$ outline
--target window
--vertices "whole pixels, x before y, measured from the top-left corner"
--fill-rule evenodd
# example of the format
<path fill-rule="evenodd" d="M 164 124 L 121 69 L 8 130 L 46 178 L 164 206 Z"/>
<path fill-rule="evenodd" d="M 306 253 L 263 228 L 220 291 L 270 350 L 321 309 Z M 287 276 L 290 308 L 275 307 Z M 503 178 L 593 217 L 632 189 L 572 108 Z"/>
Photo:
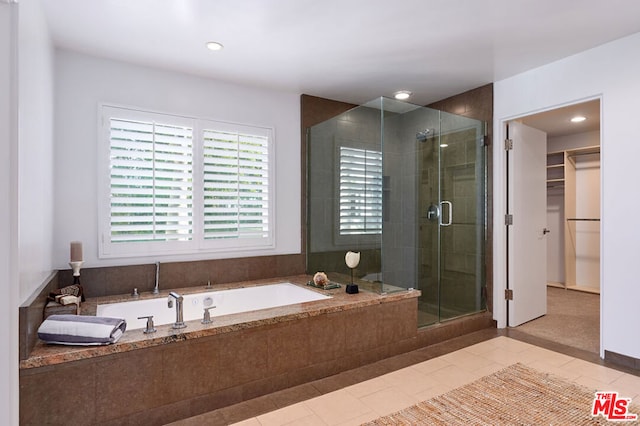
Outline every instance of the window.
<path fill-rule="evenodd" d="M 382 153 L 378 151 L 341 146 L 339 153 L 340 164 L 339 191 L 339 227 L 340 235 L 355 235 L 382 234 Z"/>
<path fill-rule="evenodd" d="M 273 207 L 271 162 L 272 158 L 272 129 L 153 113 L 104 105 L 102 109 L 101 166 L 100 216 L 101 236 L 100 253 L 102 257 L 137 256 L 223 250 L 260 249 L 273 247 Z"/>
<path fill-rule="evenodd" d="M 157 123 L 110 118 L 110 238 L 112 242 L 122 243 L 140 241 L 180 241 L 191 240 L 193 236 L 193 150 L 192 140 L 193 128 Z"/>
<path fill-rule="evenodd" d="M 255 135 L 208 130 L 204 130 L 204 137 L 204 227 L 205 239 L 232 238 L 264 238 L 268 236 L 269 228 L 269 193 L 268 138 Z"/>

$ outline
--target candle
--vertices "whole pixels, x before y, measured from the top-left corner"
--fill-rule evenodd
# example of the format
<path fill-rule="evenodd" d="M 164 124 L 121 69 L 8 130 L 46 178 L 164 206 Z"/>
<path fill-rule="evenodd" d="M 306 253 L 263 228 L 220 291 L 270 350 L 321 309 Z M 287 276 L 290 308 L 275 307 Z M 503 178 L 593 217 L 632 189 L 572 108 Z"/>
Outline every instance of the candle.
<path fill-rule="evenodd" d="M 70 244 L 70 261 L 73 262 L 82 262 L 83 260 L 82 242 L 76 241 L 72 241 Z"/>

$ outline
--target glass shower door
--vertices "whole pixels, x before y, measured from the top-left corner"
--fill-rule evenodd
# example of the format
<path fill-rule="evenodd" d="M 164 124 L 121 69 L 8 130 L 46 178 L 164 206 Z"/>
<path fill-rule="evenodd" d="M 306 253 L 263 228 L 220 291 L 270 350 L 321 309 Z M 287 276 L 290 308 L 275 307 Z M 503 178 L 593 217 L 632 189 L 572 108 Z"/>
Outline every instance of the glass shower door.
<path fill-rule="evenodd" d="M 427 129 L 416 133 L 419 190 L 417 196 L 419 201 L 418 228 L 418 247 L 419 257 L 417 281 L 422 294 L 418 301 L 418 325 L 423 326 L 439 322 L 440 316 L 439 302 L 440 296 L 440 249 L 442 214 L 440 167 L 440 160 L 441 154 L 439 126 L 429 136 Z"/>
<path fill-rule="evenodd" d="M 418 196 L 421 212 L 418 226 L 420 261 L 418 267 L 418 279 L 422 293 L 419 303 L 418 321 L 421 326 L 457 317 L 485 309 L 484 288 L 485 183 L 485 149 L 482 137 L 482 123 L 476 120 L 441 112 L 439 132 L 426 140 L 418 133 L 416 137 L 418 146 L 419 192 Z"/>

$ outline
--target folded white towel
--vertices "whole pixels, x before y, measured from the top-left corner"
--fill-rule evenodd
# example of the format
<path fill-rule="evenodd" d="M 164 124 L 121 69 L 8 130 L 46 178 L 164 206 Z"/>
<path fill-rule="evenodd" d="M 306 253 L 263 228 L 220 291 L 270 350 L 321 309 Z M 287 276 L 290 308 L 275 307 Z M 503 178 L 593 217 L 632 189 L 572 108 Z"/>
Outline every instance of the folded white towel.
<path fill-rule="evenodd" d="M 103 345 L 115 343 L 118 341 L 126 329 L 126 321 L 120 318 L 116 318 L 74 315 L 51 315 L 42 323 L 38 330 L 38 334 L 39 338 L 47 343 L 70 345 Z"/>

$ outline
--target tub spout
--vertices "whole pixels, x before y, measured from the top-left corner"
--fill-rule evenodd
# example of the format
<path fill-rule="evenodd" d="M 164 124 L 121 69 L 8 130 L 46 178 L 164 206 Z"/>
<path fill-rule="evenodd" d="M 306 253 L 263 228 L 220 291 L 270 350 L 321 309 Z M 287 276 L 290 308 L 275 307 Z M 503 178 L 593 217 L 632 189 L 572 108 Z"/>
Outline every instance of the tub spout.
<path fill-rule="evenodd" d="M 183 319 L 183 300 L 184 300 L 182 296 L 174 292 L 170 292 L 168 298 L 168 307 L 171 308 L 173 307 L 173 298 L 176 302 L 176 320 L 172 327 L 172 328 L 177 329 L 185 328 L 186 326 Z"/>

